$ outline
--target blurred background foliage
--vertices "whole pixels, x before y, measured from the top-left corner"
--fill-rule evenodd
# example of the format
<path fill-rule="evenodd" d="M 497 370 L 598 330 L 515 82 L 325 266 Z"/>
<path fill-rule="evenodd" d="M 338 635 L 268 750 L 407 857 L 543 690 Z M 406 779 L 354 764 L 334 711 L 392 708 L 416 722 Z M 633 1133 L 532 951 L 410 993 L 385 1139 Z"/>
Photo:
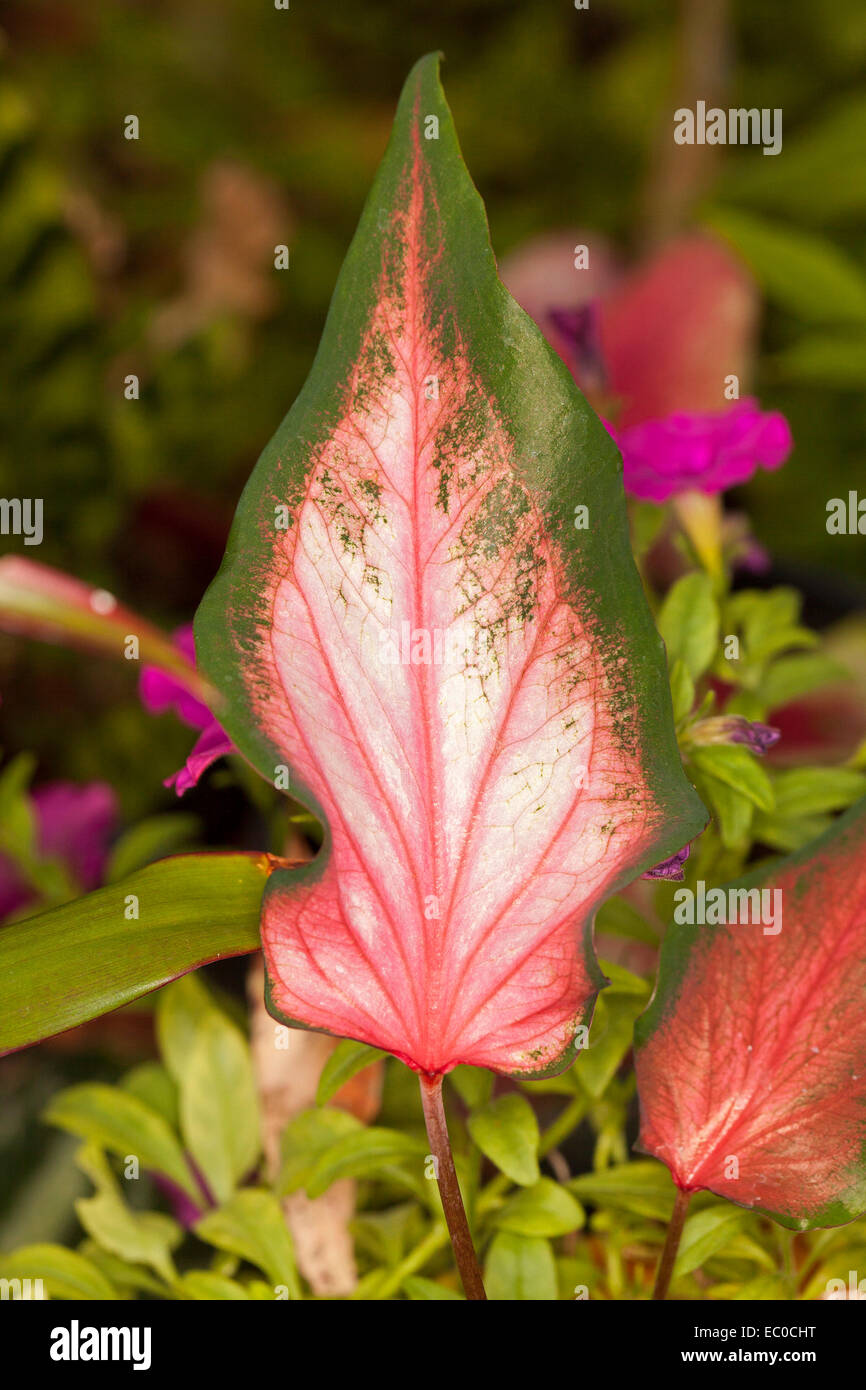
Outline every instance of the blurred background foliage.
<path fill-rule="evenodd" d="M 291 403 L 311 364 L 337 272 L 383 149 L 402 79 L 419 54 L 437 47 L 445 53 L 444 78 L 470 169 L 487 203 L 494 249 L 500 257 L 532 235 L 563 227 L 591 227 L 627 256 L 642 248 L 658 197 L 658 150 L 671 139 L 671 111 L 691 14 L 703 10 L 713 87 L 733 103 L 783 108 L 784 153 L 765 158 L 753 147 L 718 148 L 677 217 L 729 219 L 766 288 L 767 307 L 756 391 L 791 420 L 797 449 L 782 474 L 756 477 L 743 500 L 780 579 L 803 588 L 819 622 L 863 605 L 866 557 L 861 539 L 829 537 L 824 526 L 826 500 L 857 485 L 866 434 L 866 92 L 866 12 L 859 0 L 678 4 L 671 0 L 596 0 L 583 12 L 564 0 L 442 0 L 408 9 L 380 0 L 358 5 L 294 1 L 287 12 L 259 0 L 98 0 L 81 7 L 52 0 L 11 0 L 3 6 L 0 96 L 0 367 L 6 388 L 0 408 L 0 494 L 44 496 L 47 532 L 38 557 L 106 587 L 157 621 L 187 621 L 218 564 L 237 496 L 261 448 Z M 2 740 L 7 748 L 39 747 L 42 775 L 112 779 L 130 816 L 153 807 L 161 779 L 182 760 L 187 736 L 168 718 L 153 722 L 139 708 L 128 672 L 111 664 L 3 640 L 0 650 Z M 290 270 L 275 270 L 273 248 L 283 242 L 290 250 Z M 124 400 L 124 378 L 140 376 L 141 400 Z M 139 117 L 139 140 L 124 139 L 124 117 Z"/>
<path fill-rule="evenodd" d="M 438 0 L 432 4 L 292 0 L 288 12 L 260 0 L 5 0 L 0 16 L 0 495 L 45 498 L 45 541 L 37 551 L 4 536 L 0 546 L 75 573 L 168 627 L 188 622 L 219 563 L 237 498 L 256 458 L 296 396 L 314 357 L 333 285 L 390 130 L 395 102 L 409 66 L 431 48 L 445 52 L 444 81 L 470 171 L 487 205 L 494 249 L 500 258 L 539 233 L 582 227 L 609 241 L 627 261 L 663 232 L 705 221 L 722 228 L 749 260 L 765 294 L 765 312 L 754 389 L 765 409 L 782 409 L 792 424 L 796 451 L 780 473 L 762 473 L 732 498 L 772 557 L 772 571 L 757 583 L 788 584 L 804 592 L 804 620 L 822 627 L 866 608 L 866 549 L 861 538 L 827 535 L 826 501 L 862 484 L 866 432 L 866 11 L 861 0 L 692 0 L 594 0 L 581 12 L 568 0 Z M 170 713 L 157 720 L 143 711 L 127 664 L 0 636 L 0 742 L 5 756 L 36 749 L 36 780 L 109 781 L 125 824 L 177 808 L 161 780 L 182 764 L 193 737 Z M 85 1189 L 65 1136 L 47 1137 L 36 1118 L 61 1084 L 112 1079 L 152 1050 L 149 1019 L 131 1012 L 113 1021 L 110 1050 L 101 1046 L 99 1027 L 8 1060 L 0 1132 L 7 1188 L 0 1200 L 1 1243 L 69 1231 L 71 1198 Z M 672 147 L 672 116 L 689 62 L 720 104 L 783 108 L 784 151 L 774 158 L 752 147 L 715 148 L 685 190 L 666 186 L 664 152 Z M 208 843 L 267 843 L 261 787 L 233 759 L 183 802 L 184 833 Z M 289 246 L 290 269 L 274 269 L 274 246 Z M 124 379 L 139 376 L 140 400 L 124 399 Z M 139 140 L 124 139 L 124 117 L 138 116 Z"/>

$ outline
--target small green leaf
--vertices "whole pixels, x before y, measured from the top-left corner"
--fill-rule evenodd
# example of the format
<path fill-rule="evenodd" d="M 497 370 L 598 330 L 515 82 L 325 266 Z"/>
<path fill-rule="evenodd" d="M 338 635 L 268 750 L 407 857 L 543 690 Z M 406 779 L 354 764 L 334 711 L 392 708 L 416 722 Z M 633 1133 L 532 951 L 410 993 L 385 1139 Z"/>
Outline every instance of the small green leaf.
<path fill-rule="evenodd" d="M 260 1280 L 250 1279 L 245 1287 L 247 1295 L 251 1301 L 279 1301 L 273 1287 Z"/>
<path fill-rule="evenodd" d="M 250 1296 L 243 1286 L 237 1282 L 224 1276 L 207 1271 L 191 1271 L 183 1276 L 175 1286 L 179 1297 L 193 1301 L 248 1301 Z M 268 1297 L 273 1297 L 272 1291 L 268 1290 Z"/>
<path fill-rule="evenodd" d="M 382 1211 L 364 1211 L 356 1213 L 350 1226 L 359 1252 L 369 1256 L 373 1262 L 390 1268 L 398 1263 L 411 1245 L 416 1244 L 423 1234 L 424 1219 L 417 1203 L 413 1201 L 391 1206 Z"/>
<path fill-rule="evenodd" d="M 534 1111 L 526 1098 L 516 1093 L 511 1093 L 490 1102 L 485 1106 L 471 1113 L 467 1122 L 470 1135 L 476 1145 L 505 1175 L 518 1184 L 528 1186 L 538 1181 L 539 1174 L 538 1163 L 539 1129 Z"/>
<path fill-rule="evenodd" d="M 776 1253 L 771 1253 L 765 1248 L 745 1230 L 733 1235 L 726 1244 L 720 1258 L 728 1262 L 749 1261 L 769 1273 L 777 1272 L 778 1258 Z"/>
<path fill-rule="evenodd" d="M 274 1287 L 286 1287 L 290 1299 L 301 1298 L 301 1292 L 295 1265 L 294 1248 L 279 1201 L 272 1193 L 264 1189 L 248 1188 L 238 1192 L 218 1210 L 206 1214 L 196 1225 L 195 1232 L 202 1239 L 218 1248 L 238 1256 L 262 1270 Z"/>
<path fill-rule="evenodd" d="M 4 927 L 0 935 L 0 1053 L 19 1048 L 108 1012 L 211 960 L 256 950 L 260 944 L 258 927 L 261 898 L 272 861 L 266 855 L 234 853 L 181 856 L 155 863 L 119 883 Z"/>
<path fill-rule="evenodd" d="M 185 1143 L 219 1203 L 227 1200 L 238 1182 L 252 1169 L 261 1149 L 259 1109 L 251 1056 L 246 1039 L 215 1003 L 197 976 L 189 975 L 169 986 L 160 996 L 157 1011 L 157 1030 L 161 1051 L 168 1069 L 178 1086 L 181 1128 Z"/>
<path fill-rule="evenodd" d="M 36 842 L 36 821 L 28 793 L 29 785 L 35 769 L 36 759 L 31 753 L 20 753 L 5 766 L 0 774 L 0 850 L 22 864 L 28 864 L 37 857 Z"/>
<path fill-rule="evenodd" d="M 687 1218 L 674 1267 L 673 1278 L 678 1278 L 698 1268 L 729 1243 L 733 1235 L 739 1233 L 748 1220 L 751 1213 L 738 1207 L 726 1203 L 706 1208 Z"/>
<path fill-rule="evenodd" d="M 588 1044 L 576 1065 L 580 1083 L 593 1099 L 599 1099 L 604 1093 L 632 1044 L 634 1023 L 645 1007 L 651 990 L 645 982 L 639 981 L 641 992 L 622 993 L 613 988 L 605 991 L 599 996 L 589 1035 Z"/>
<path fill-rule="evenodd" d="M 501 1230 L 494 1238 L 489 1249 L 485 1266 L 485 1284 L 489 1299 L 500 1301 L 556 1301 L 558 1294 L 557 1274 L 553 1253 L 548 1241 L 542 1238 L 524 1236 Z"/>
<path fill-rule="evenodd" d="M 275 1187 L 278 1195 L 287 1195 L 306 1186 L 318 1161 L 337 1141 L 363 1129 L 361 1122 L 348 1112 L 332 1107 L 304 1110 L 288 1124 L 281 1139 L 282 1165 Z"/>
<path fill-rule="evenodd" d="M 448 1080 L 455 1088 L 466 1106 L 472 1109 L 482 1106 L 489 1101 L 492 1091 L 494 1076 L 492 1072 L 484 1068 L 461 1065 L 454 1068 L 448 1075 Z"/>
<path fill-rule="evenodd" d="M 776 816 L 794 818 L 820 814 L 847 808 L 866 793 L 866 774 L 845 768 L 802 767 L 781 771 L 777 776 L 775 786 L 776 804 Z"/>
<path fill-rule="evenodd" d="M 139 1099 L 123 1090 L 100 1083 L 87 1083 L 64 1090 L 54 1097 L 44 1113 L 45 1120 L 123 1158 L 136 1156 L 142 1167 L 166 1175 L 196 1201 L 201 1201 L 201 1195 L 192 1177 L 179 1142 L 162 1117 L 153 1111 Z"/>
<path fill-rule="evenodd" d="M 759 813 L 754 816 L 753 831 L 755 840 L 765 844 L 774 849 L 787 853 L 800 849 L 824 833 L 832 823 L 832 818 L 828 816 L 819 816 L 788 819 L 773 815 Z"/>
<path fill-rule="evenodd" d="M 166 813 L 142 820 L 125 832 L 114 845 L 104 877 L 105 883 L 112 883 L 122 879 L 151 863 L 174 853 L 190 843 L 199 832 L 200 824 L 196 815 L 177 813 Z"/>
<path fill-rule="evenodd" d="M 115 1300 L 118 1296 L 116 1291 L 94 1263 L 80 1254 L 55 1244 L 41 1243 L 27 1246 L 0 1257 L 0 1279 L 42 1280 L 47 1297 L 68 1300 Z"/>
<path fill-rule="evenodd" d="M 387 1055 L 383 1051 L 353 1040 L 342 1040 L 328 1058 L 322 1071 L 316 1095 L 316 1103 L 323 1107 L 345 1083 L 358 1073 Z"/>
<path fill-rule="evenodd" d="M 122 1197 L 116 1181 L 105 1158 L 98 1149 L 86 1146 L 77 1159 L 78 1163 L 89 1175 L 97 1188 L 95 1196 L 77 1199 L 75 1206 L 76 1213 L 88 1235 L 110 1254 L 133 1264 L 143 1264 L 151 1268 L 169 1285 L 174 1281 L 176 1274 L 170 1252 L 182 1241 L 183 1231 L 177 1222 L 162 1213 L 132 1211 Z"/>
<path fill-rule="evenodd" d="M 674 720 L 678 724 L 690 713 L 694 704 L 695 694 L 695 685 L 685 661 L 682 657 L 677 657 L 672 664 L 670 674 L 671 690 Z"/>
<path fill-rule="evenodd" d="M 456 1291 L 430 1279 L 419 1276 L 408 1276 L 403 1282 L 402 1286 L 411 1301 L 465 1301 L 464 1296 Z"/>
<path fill-rule="evenodd" d="M 179 1128 L 179 1107 L 178 1088 L 165 1066 L 157 1062 L 144 1062 L 133 1068 L 123 1076 L 121 1082 L 122 1088 L 130 1094 L 135 1096 L 153 1111 L 161 1116 L 172 1131 L 177 1132 Z"/>
<path fill-rule="evenodd" d="M 799 626 L 802 597 L 796 589 L 781 586 L 768 591 L 740 590 L 730 596 L 725 605 L 724 627 L 729 633 L 740 629 L 745 647 L 745 660 L 752 663 L 764 661 L 788 645 L 801 645 L 814 646 L 817 640 L 814 633 Z M 732 670 L 738 669 L 735 662 Z"/>
<path fill-rule="evenodd" d="M 623 995 L 646 999 L 651 987 L 645 979 L 617 963 L 603 958 L 599 962 L 610 983 L 602 997 L 610 997 L 614 995 Z"/>
<path fill-rule="evenodd" d="M 712 1285 L 707 1291 L 707 1297 L 732 1301 L 784 1301 L 790 1298 L 785 1282 L 778 1276 L 764 1274 L 742 1283 Z"/>
<path fill-rule="evenodd" d="M 676 1190 L 667 1168 L 657 1161 L 641 1160 L 582 1175 L 571 1180 L 568 1184 L 569 1190 L 582 1200 L 603 1207 L 609 1207 L 642 1217 L 668 1222 L 672 1214 Z"/>
<path fill-rule="evenodd" d="M 412 1160 L 422 1163 L 427 1154 L 427 1142 L 402 1132 L 385 1128 L 371 1126 L 345 1136 L 324 1152 L 317 1161 L 306 1183 L 306 1190 L 311 1199 L 320 1196 L 337 1180 L 348 1177 L 358 1178 L 377 1174 L 391 1166 Z"/>
<path fill-rule="evenodd" d="M 702 572 L 693 572 L 682 577 L 674 584 L 665 599 L 658 617 L 658 629 L 665 642 L 671 667 L 681 660 L 692 681 L 696 681 L 709 667 L 718 644 L 719 624 L 719 610 L 713 592 L 712 578 Z"/>
<path fill-rule="evenodd" d="M 768 669 L 761 682 L 760 693 L 767 709 L 771 712 L 823 686 L 850 678 L 849 671 L 838 662 L 817 653 L 807 653 L 781 658 Z"/>
<path fill-rule="evenodd" d="M 830 1253 L 827 1259 L 820 1262 L 813 1271 L 807 1284 L 802 1288 L 800 1296 L 804 1301 L 812 1301 L 831 1291 L 827 1288 L 831 1279 L 841 1280 L 847 1291 L 850 1287 L 850 1271 L 857 1271 L 855 1284 L 859 1284 L 866 1270 L 866 1244 L 862 1243 L 862 1235 L 860 1244 L 846 1244 Z"/>
<path fill-rule="evenodd" d="M 726 783 L 711 775 L 700 773 L 692 766 L 695 784 L 704 801 L 711 809 L 725 849 L 746 849 L 755 814 L 755 804 Z"/>
<path fill-rule="evenodd" d="M 735 791 L 745 797 L 761 810 L 768 811 L 773 810 L 775 805 L 773 789 L 768 774 L 746 747 L 719 744 L 693 747 L 689 755 L 690 761 L 699 772 L 713 777 L 729 786 Z"/>
<path fill-rule="evenodd" d="M 523 1236 L 555 1237 L 567 1234 L 582 1227 L 585 1221 L 585 1214 L 582 1207 L 566 1188 L 549 1178 L 543 1177 L 532 1186 L 523 1189 L 512 1197 L 495 1213 L 494 1224 L 499 1228 Z"/>
<path fill-rule="evenodd" d="M 88 1238 L 79 1246 L 79 1252 L 94 1264 L 118 1291 L 137 1291 L 145 1293 L 155 1294 L 159 1297 L 166 1297 L 170 1290 L 167 1284 L 141 1265 L 137 1265 L 111 1254 L 94 1240 Z"/>

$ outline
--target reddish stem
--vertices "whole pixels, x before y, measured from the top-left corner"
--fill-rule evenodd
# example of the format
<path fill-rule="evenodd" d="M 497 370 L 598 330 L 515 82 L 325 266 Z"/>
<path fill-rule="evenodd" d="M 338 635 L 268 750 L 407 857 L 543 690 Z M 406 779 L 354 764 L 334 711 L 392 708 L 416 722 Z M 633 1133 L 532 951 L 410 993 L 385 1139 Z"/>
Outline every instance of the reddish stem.
<path fill-rule="evenodd" d="M 486 1294 L 457 1178 L 448 1132 L 444 1108 L 442 1090 L 443 1077 L 439 1075 L 431 1076 L 419 1072 L 420 1085 L 426 1128 L 432 1156 L 436 1159 L 437 1178 L 441 1199 L 456 1262 L 467 1299 L 472 1300 L 486 1300 Z"/>
<path fill-rule="evenodd" d="M 673 1211 L 658 1268 L 652 1300 L 665 1300 L 673 1272 L 691 1194 L 689 1192 L 678 1189 Z"/>

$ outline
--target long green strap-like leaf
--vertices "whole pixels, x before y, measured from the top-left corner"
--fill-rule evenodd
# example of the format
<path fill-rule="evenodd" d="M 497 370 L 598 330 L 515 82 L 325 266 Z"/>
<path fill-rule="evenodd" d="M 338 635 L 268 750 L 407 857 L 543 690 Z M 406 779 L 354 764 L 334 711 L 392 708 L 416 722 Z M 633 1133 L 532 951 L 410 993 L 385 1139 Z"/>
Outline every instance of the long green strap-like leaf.
<path fill-rule="evenodd" d="M 109 1012 L 203 964 L 259 948 L 259 904 L 272 862 L 266 854 L 231 853 L 178 856 L 154 863 L 119 882 L 23 921 L 0 928 L 0 1054 L 15 1050 Z"/>

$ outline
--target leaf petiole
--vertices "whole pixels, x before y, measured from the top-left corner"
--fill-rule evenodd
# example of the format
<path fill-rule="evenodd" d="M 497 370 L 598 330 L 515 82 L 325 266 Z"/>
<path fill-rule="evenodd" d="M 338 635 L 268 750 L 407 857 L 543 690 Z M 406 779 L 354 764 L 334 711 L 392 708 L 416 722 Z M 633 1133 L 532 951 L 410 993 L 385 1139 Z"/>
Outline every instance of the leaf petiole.
<path fill-rule="evenodd" d="M 456 1262 L 467 1299 L 472 1300 L 486 1300 L 486 1294 L 459 1186 L 448 1133 L 442 1094 L 442 1074 L 431 1076 L 419 1072 L 419 1078 L 424 1116 L 431 1153 L 436 1161 L 437 1180 Z"/>
<path fill-rule="evenodd" d="M 663 1301 L 666 1297 L 671 1280 L 691 1195 L 689 1192 L 678 1189 L 674 1206 L 657 1272 L 655 1285 L 652 1297 L 654 1301 Z"/>

